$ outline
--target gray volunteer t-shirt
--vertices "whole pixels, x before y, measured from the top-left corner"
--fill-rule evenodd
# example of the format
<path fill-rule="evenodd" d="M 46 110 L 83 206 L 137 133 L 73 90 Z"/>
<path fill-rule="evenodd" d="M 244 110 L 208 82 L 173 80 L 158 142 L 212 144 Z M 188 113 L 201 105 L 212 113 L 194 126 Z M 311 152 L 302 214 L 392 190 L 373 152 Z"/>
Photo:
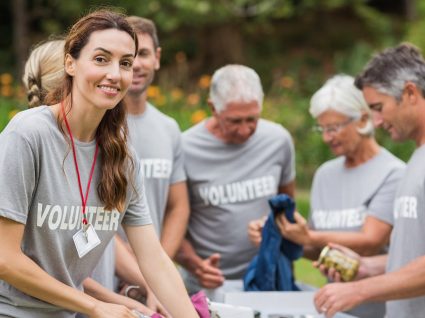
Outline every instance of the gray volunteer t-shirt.
<path fill-rule="evenodd" d="M 425 237 L 424 239 L 425 228 L 425 145 L 421 145 L 413 154 L 407 165 L 406 172 L 398 187 L 393 211 L 394 223 L 391 239 L 388 263 L 387 264 L 387 272 L 392 272 L 398 270 L 412 261 L 425 255 Z M 387 301 L 387 318 L 420 318 L 424 317 L 425 309 L 425 296 L 410 299 L 391 301 Z"/>
<path fill-rule="evenodd" d="M 104 287 L 112 291 L 118 291 L 118 283 L 115 277 L 115 267 L 116 261 L 115 257 L 116 257 L 115 249 L 116 247 L 115 242 L 115 238 L 112 238 L 108 245 L 106 247 L 103 254 L 99 260 L 99 261 L 92 273 L 90 277 L 99 283 Z"/>
<path fill-rule="evenodd" d="M 82 281 L 89 276 L 107 245 L 115 233 L 121 221 L 129 225 L 143 225 L 151 223 L 149 212 L 145 203 L 143 186 L 141 182 L 139 161 L 135 160 L 134 174 L 128 187 L 125 214 L 117 211 L 105 211 L 103 203 L 99 200 L 96 190 L 99 181 L 100 153 L 98 159 L 87 204 L 87 212 L 89 221 L 94 227 L 102 243 L 79 259 L 72 237 L 82 226 L 81 201 L 72 153 L 67 142 L 57 126 L 56 119 L 48 106 L 41 106 L 18 113 L 0 135 L 0 216 L 26 225 L 22 242 L 22 251 L 49 274 L 69 286 L 80 289 Z M 4 281 L 0 281 L 0 316 L 25 318 L 74 317 L 74 313 L 24 294 Z M 95 142 L 84 143 L 76 140 L 75 144 L 83 189 L 87 183 L 95 148 Z"/>
<path fill-rule="evenodd" d="M 393 224 L 392 210 L 397 186 L 404 172 L 405 164 L 385 149 L 381 147 L 379 153 L 368 161 L 354 168 L 346 168 L 344 164 L 345 158 L 339 157 L 329 161 L 320 166 L 314 176 L 311 194 L 310 224 L 313 229 L 327 231 L 360 231 L 363 225 L 366 216 L 372 216 L 391 225 Z"/>
<path fill-rule="evenodd" d="M 392 213 L 396 189 L 405 169 L 405 164 L 385 149 L 381 147 L 378 154 L 366 162 L 354 168 L 346 168 L 344 164 L 346 158 L 340 157 L 329 161 L 320 166 L 314 177 L 311 193 L 310 227 L 319 231 L 360 231 L 367 216 L 372 216 L 391 225 L 394 223 Z M 379 318 L 385 316 L 385 303 L 371 303 L 356 307 L 348 313 L 364 318 Z"/>
<path fill-rule="evenodd" d="M 127 120 L 129 131 L 130 142 L 135 150 L 140 160 L 146 196 L 154 227 L 158 235 L 160 235 L 167 202 L 169 189 L 172 184 L 184 181 L 186 180 L 183 164 L 183 160 L 181 142 L 181 134 L 178 125 L 174 119 L 162 113 L 153 106 L 148 103 L 144 113 L 139 115 L 135 115 L 127 114 Z M 110 244 L 106 249 L 104 254 L 92 274 L 92 278 L 111 290 L 115 290 L 115 257 L 114 244 Z M 119 232 L 123 239 L 127 239 L 121 229 Z"/>
<path fill-rule="evenodd" d="M 295 179 L 295 159 L 293 143 L 289 134 L 282 126 L 265 120 L 260 119 L 255 133 L 242 145 L 227 144 L 218 139 L 207 130 L 205 120 L 183 133 L 183 146 L 185 158 L 185 165 L 190 195 L 191 214 L 189 224 L 187 237 L 200 257 L 205 258 L 216 252 L 221 254 L 220 267 L 227 279 L 240 279 L 257 250 L 248 239 L 247 230 L 250 221 L 261 217 L 269 212 L 267 199 L 276 194 L 279 186 L 287 184 Z"/>
<path fill-rule="evenodd" d="M 134 115 L 128 114 L 127 119 L 129 131 L 130 141 L 140 159 L 143 172 L 147 201 L 151 212 L 153 223 L 158 234 L 160 234 L 168 197 L 169 189 L 171 185 L 186 180 L 183 163 L 183 158 L 181 142 L 181 132 L 175 120 L 168 116 L 162 113 L 149 103 L 147 106 L 144 113 L 140 115 Z"/>

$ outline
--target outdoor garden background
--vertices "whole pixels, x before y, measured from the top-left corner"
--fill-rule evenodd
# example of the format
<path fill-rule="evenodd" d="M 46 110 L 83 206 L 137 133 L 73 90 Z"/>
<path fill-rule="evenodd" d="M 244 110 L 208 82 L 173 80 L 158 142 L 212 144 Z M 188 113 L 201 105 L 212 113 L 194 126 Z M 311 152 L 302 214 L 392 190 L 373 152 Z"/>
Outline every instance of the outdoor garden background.
<path fill-rule="evenodd" d="M 175 118 L 183 131 L 208 116 L 207 98 L 211 75 L 216 68 L 229 63 L 241 63 L 252 67 L 260 74 L 265 92 L 263 117 L 280 123 L 288 129 L 293 137 L 296 150 L 297 176 L 297 199 L 298 209 L 304 216 L 308 214 L 308 196 L 313 173 L 320 164 L 333 157 L 326 146 L 322 143 L 321 136 L 313 133 L 311 128 L 314 123 L 308 112 L 310 96 L 331 76 L 339 72 L 354 75 L 360 71 L 372 53 L 407 40 L 425 50 L 425 1 L 419 0 L 189 0 L 119 0 L 112 1 L 56 0 L 2 0 L 0 4 L 0 104 L 0 132 L 15 114 L 27 107 L 25 93 L 20 80 L 24 63 L 32 46 L 52 35 L 59 36 L 65 34 L 68 27 L 79 17 L 97 7 L 108 5 L 121 8 L 127 14 L 143 16 L 151 19 L 157 24 L 162 50 L 162 64 L 154 83 L 148 90 L 149 100 L 163 112 Z M 403 160 L 408 159 L 414 147 L 413 143 L 395 144 L 383 132 L 377 131 L 377 137 L 379 142 Z M 312 269 L 309 262 L 297 262 L 296 276 L 309 283 L 323 284 L 324 280 Z"/>

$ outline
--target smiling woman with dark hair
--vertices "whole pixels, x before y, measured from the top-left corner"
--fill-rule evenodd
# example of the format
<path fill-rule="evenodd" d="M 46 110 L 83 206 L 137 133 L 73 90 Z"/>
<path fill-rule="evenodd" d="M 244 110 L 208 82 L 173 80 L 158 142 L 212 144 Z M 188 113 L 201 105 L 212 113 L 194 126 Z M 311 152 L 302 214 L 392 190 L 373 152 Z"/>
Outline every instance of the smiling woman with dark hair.
<path fill-rule="evenodd" d="M 89 276 L 118 227 L 122 223 L 136 256 L 139 266 L 156 294 L 174 317 L 197 317 L 174 265 L 162 250 L 154 231 L 145 198 L 139 162 L 127 146 L 127 131 L 124 106 L 122 100 L 132 80 L 132 66 L 138 46 L 137 37 L 123 15 L 100 9 L 80 19 L 71 29 L 65 41 L 64 58 L 64 83 L 45 99 L 49 106 L 40 106 L 17 114 L 0 135 L 0 189 L 0 232 L 2 236 L 0 243 L 0 316 L 26 318 L 75 317 L 77 311 L 93 318 L 134 317 L 135 313 L 123 306 L 99 301 L 82 292 L 82 281 Z"/>

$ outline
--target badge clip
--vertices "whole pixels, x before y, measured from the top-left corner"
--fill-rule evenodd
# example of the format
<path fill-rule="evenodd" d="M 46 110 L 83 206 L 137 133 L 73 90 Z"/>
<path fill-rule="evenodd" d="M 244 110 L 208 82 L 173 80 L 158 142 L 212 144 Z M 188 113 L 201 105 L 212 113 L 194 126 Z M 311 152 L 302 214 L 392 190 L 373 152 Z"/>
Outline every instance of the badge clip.
<path fill-rule="evenodd" d="M 98 245 L 100 244 L 100 240 L 96 232 L 91 224 L 83 224 L 82 228 L 76 233 L 74 234 L 73 238 L 78 254 L 80 258 L 84 257 L 85 255 Z"/>

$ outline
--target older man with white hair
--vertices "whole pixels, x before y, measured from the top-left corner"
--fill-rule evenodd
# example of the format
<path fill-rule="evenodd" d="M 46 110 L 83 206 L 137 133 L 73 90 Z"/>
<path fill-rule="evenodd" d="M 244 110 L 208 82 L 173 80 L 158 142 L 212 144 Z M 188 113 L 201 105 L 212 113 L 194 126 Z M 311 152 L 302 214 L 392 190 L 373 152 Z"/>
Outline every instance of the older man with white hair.
<path fill-rule="evenodd" d="M 209 104 L 214 115 L 183 133 L 183 145 L 190 198 L 191 213 L 187 235 L 178 259 L 187 271 L 187 287 L 193 292 L 202 288 L 213 289 L 222 285 L 225 280 L 241 280 L 250 261 L 257 252 L 257 248 L 249 241 L 247 233 L 248 223 L 268 213 L 269 209 L 267 200 L 278 193 L 285 193 L 294 197 L 295 159 L 293 143 L 287 130 L 280 125 L 260 118 L 263 100 L 263 91 L 260 79 L 254 69 L 241 65 L 227 65 L 216 71 L 212 77 Z"/>

